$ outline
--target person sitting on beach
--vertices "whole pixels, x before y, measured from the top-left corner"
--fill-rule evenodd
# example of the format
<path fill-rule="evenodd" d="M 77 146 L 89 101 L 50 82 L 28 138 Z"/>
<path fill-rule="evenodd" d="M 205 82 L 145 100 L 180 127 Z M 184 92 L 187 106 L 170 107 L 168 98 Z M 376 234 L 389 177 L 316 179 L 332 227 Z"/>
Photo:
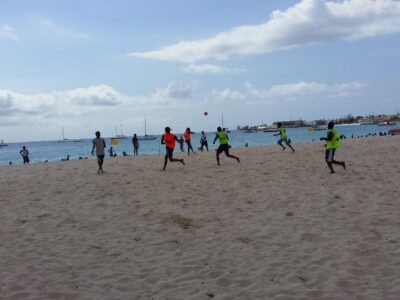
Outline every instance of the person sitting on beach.
<path fill-rule="evenodd" d="M 191 144 L 191 134 L 195 133 L 193 132 L 191 132 L 190 128 L 187 128 L 184 134 L 184 138 L 188 148 L 188 155 L 190 154 L 190 150 L 192 150 L 193 153 L 195 153 Z"/>
<path fill-rule="evenodd" d="M 165 127 L 165 132 L 162 136 L 161 140 L 161 144 L 165 144 L 166 148 L 166 154 L 164 160 L 164 165 L 163 170 L 166 170 L 166 168 L 168 160 L 171 162 L 181 162 L 184 166 L 185 164 L 183 159 L 174 159 L 173 156 L 173 152 L 175 147 L 176 141 L 178 141 L 177 137 L 172 133 L 170 127 Z"/>
<path fill-rule="evenodd" d="M 346 167 L 345 162 L 338 161 L 334 160 L 335 151 L 341 144 L 339 135 L 335 129 L 333 129 L 334 125 L 332 121 L 328 123 L 327 137 L 321 137 L 320 140 L 325 140 L 326 142 L 325 160 L 331 172 L 332 173 L 336 173 L 335 172 L 332 165 L 337 164 L 341 165 L 345 170 Z"/>
<path fill-rule="evenodd" d="M 104 149 L 106 148 L 106 144 L 104 139 L 100 137 L 100 132 L 98 131 L 96 131 L 95 136 L 96 134 L 96 138 L 92 140 L 93 144 L 93 147 L 91 153 L 94 154 L 94 150 L 96 149 L 96 153 L 98 165 L 99 166 L 97 174 L 98 173 L 104 173 L 102 166 L 103 166 L 104 158 L 105 154 Z"/>
<path fill-rule="evenodd" d="M 217 131 L 213 144 L 215 144 L 215 143 L 218 138 L 220 144 L 217 150 L 216 154 L 217 164 L 220 165 L 220 161 L 219 157 L 220 153 L 225 152 L 225 155 L 228 157 L 236 159 L 239 164 L 240 162 L 240 158 L 230 154 L 229 153 L 229 146 L 228 144 L 229 138 L 226 132 L 221 129 L 223 128 L 219 127 L 218 126 Z"/>
<path fill-rule="evenodd" d="M 208 144 L 207 137 L 204 132 L 205 131 L 200 132 L 202 133 L 200 140 L 200 145 L 201 143 L 200 150 L 203 151 L 203 147 L 206 147 L 207 153 L 208 151 Z"/>
<path fill-rule="evenodd" d="M 132 142 L 134 150 L 134 156 L 138 156 L 139 143 L 138 137 L 137 137 L 136 133 L 135 133 L 132 138 Z"/>
<path fill-rule="evenodd" d="M 61 161 L 69 161 L 70 157 L 71 156 L 67 155 L 66 158 L 62 158 Z"/>
<path fill-rule="evenodd" d="M 283 142 L 293 151 L 291 152 L 295 152 L 294 148 L 291 145 L 291 140 L 287 138 L 286 130 L 283 127 L 282 129 L 282 124 L 279 122 L 277 125 L 277 126 L 278 133 L 273 135 L 275 136 L 281 135 L 279 136 L 281 136 L 277 143 L 281 146 L 283 151 L 287 148 L 284 145 L 283 147 Z"/>
<path fill-rule="evenodd" d="M 114 151 L 113 147 L 110 147 L 109 151 L 108 149 L 109 155 L 110 157 L 114 157 L 115 155 L 114 156 Z"/>
<path fill-rule="evenodd" d="M 29 153 L 28 148 L 27 150 L 25 146 L 22 147 L 22 150 L 19 151 L 21 152 L 19 152 L 23 159 L 23 164 L 26 165 L 24 164 L 29 164 L 30 160 L 29 159 Z"/>

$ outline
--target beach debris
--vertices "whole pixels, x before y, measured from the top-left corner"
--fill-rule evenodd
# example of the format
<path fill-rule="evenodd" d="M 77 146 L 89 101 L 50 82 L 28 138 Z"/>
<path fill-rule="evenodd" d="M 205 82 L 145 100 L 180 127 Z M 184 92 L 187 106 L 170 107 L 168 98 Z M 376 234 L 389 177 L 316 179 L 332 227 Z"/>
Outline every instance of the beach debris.
<path fill-rule="evenodd" d="M 210 292 L 211 293 L 206 293 L 207 296 L 211 298 L 215 297 L 214 296 L 214 294 Z"/>
<path fill-rule="evenodd" d="M 294 213 L 290 211 L 286 213 L 286 216 L 290 217 L 295 215 L 294 214 Z"/>

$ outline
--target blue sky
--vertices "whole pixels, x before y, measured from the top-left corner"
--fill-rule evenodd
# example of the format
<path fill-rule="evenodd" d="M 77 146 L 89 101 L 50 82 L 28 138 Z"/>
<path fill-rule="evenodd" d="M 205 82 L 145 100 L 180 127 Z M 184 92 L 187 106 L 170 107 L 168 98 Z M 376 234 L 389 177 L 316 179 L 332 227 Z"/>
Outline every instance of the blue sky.
<path fill-rule="evenodd" d="M 189 126 L 195 131 L 214 130 L 219 125 L 223 112 L 225 125 L 233 129 L 238 125 L 269 123 L 279 120 L 333 118 L 351 114 L 355 115 L 395 113 L 400 110 L 399 82 L 400 62 L 400 2 L 396 0 L 359 0 L 337 1 L 310 0 L 294 1 L 193 1 L 187 0 L 151 1 L 44 1 L 34 0 L 20 1 L 2 0 L 0 14 L 0 139 L 10 142 L 17 141 L 59 139 L 63 127 L 68 138 L 92 137 L 94 130 L 100 130 L 105 137 L 115 134 L 115 126 L 123 126 L 125 134 L 143 134 L 145 114 L 148 120 L 148 133 L 160 134 L 167 125 L 179 133 Z"/>

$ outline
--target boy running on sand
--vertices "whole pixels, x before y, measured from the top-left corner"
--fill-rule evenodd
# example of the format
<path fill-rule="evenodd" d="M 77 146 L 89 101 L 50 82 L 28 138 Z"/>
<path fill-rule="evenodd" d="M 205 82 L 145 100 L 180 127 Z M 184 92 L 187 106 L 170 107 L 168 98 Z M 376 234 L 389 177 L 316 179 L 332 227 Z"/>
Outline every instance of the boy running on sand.
<path fill-rule="evenodd" d="M 288 147 L 293 151 L 291 152 L 295 152 L 294 148 L 291 145 L 290 139 L 287 138 L 286 130 L 283 127 L 282 129 L 282 124 L 279 122 L 277 125 L 278 128 L 277 129 L 279 133 L 273 135 L 276 136 L 280 135 L 281 137 L 278 142 L 278 143 L 282 148 L 283 151 L 287 148 L 281 143 L 285 142 Z"/>
<path fill-rule="evenodd" d="M 104 173 L 102 167 L 104 160 L 105 153 L 104 150 L 106 148 L 106 144 L 103 138 L 100 137 L 100 132 L 98 131 L 96 131 L 95 136 L 96 134 L 96 138 L 92 140 L 93 144 L 93 145 L 91 153 L 94 154 L 94 150 L 96 149 L 97 162 L 98 162 L 99 167 L 97 173 Z"/>
<path fill-rule="evenodd" d="M 332 165 L 337 164 L 341 165 L 345 170 L 346 167 L 345 162 L 338 161 L 334 160 L 334 157 L 335 151 L 340 145 L 340 139 L 339 135 L 335 129 L 333 129 L 334 125 L 332 121 L 328 123 L 327 137 L 321 137 L 320 140 L 324 140 L 327 142 L 325 146 L 326 148 L 325 155 L 325 159 L 328 166 L 331 172 L 332 173 L 336 173 L 335 172 Z"/>
<path fill-rule="evenodd" d="M 173 156 L 173 152 L 175 147 L 176 141 L 178 141 L 177 137 L 173 134 L 172 135 L 171 130 L 169 127 L 165 127 L 165 132 L 162 136 L 161 140 L 161 144 L 165 144 L 166 146 L 166 153 L 164 161 L 164 165 L 163 170 L 166 170 L 166 168 L 168 160 L 171 162 L 181 162 L 184 166 L 185 164 L 183 159 L 174 159 Z"/>
<path fill-rule="evenodd" d="M 219 157 L 220 153 L 225 152 L 225 155 L 228 157 L 236 159 L 239 164 L 240 162 L 240 158 L 230 154 L 229 153 L 229 146 L 228 144 L 229 138 L 226 132 L 221 129 L 221 127 L 219 127 L 218 126 L 217 131 L 213 144 L 215 144 L 216 140 L 218 139 L 220 144 L 218 148 L 216 153 L 216 157 L 218 165 L 220 165 L 220 162 Z"/>

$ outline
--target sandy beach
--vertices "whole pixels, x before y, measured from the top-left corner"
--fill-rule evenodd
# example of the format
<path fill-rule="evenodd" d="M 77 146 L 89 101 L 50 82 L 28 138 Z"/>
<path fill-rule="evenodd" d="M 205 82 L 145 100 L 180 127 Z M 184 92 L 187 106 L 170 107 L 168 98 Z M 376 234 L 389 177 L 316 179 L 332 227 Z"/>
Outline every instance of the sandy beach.
<path fill-rule="evenodd" d="M 232 149 L 232 153 L 241 157 L 241 164 L 222 155 L 220 168 L 216 163 L 214 151 L 193 155 L 177 152 L 176 157 L 185 159 L 186 166 L 176 163 L 169 163 L 165 172 L 161 171 L 164 157 L 156 155 L 105 159 L 104 174 L 98 176 L 96 160 L 74 161 L 0 167 L 0 299 L 201 299 L 394 299 L 400 298 L 400 136 L 345 140 L 335 159 L 346 161 L 347 170 L 335 165 L 336 174 L 331 175 L 324 161 L 323 143 L 293 144 L 297 152 L 283 151 L 277 145 L 254 148 Z"/>

